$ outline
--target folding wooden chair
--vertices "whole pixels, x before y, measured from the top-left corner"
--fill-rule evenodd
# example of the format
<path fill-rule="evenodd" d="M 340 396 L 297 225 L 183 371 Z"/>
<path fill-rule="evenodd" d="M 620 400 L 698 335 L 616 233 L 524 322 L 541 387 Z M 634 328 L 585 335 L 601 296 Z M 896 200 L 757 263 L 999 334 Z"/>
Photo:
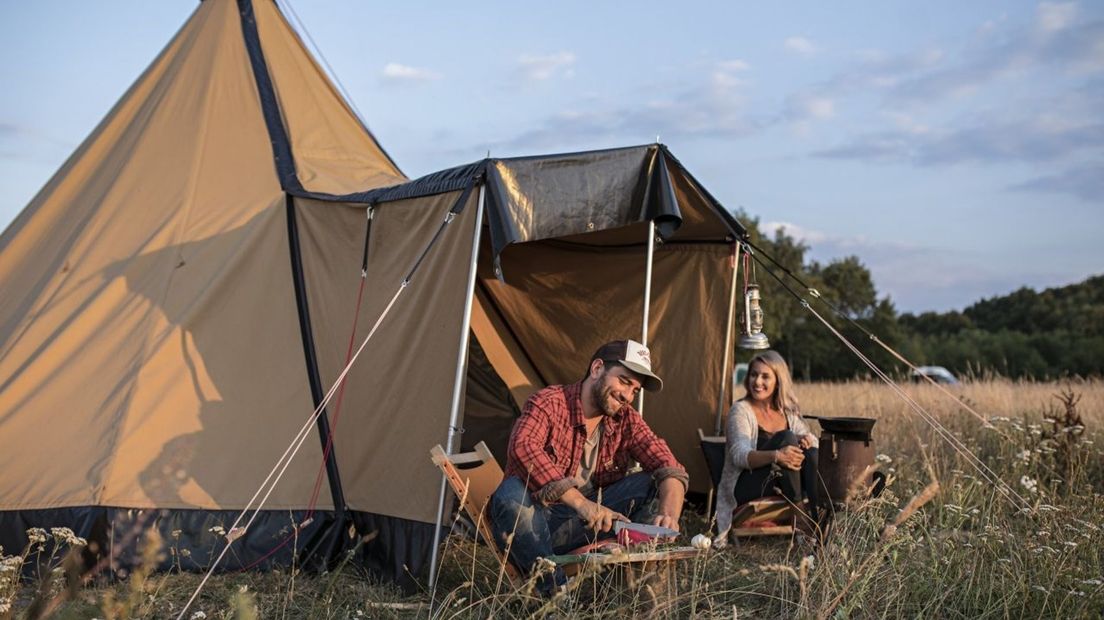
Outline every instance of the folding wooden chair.
<path fill-rule="evenodd" d="M 699 441 L 711 480 L 711 485 L 707 500 L 707 518 L 712 516 L 715 505 L 715 500 L 724 465 L 726 443 L 724 435 L 707 436 L 702 429 L 698 428 Z"/>
<path fill-rule="evenodd" d="M 503 471 L 485 443 L 480 441 L 471 452 L 447 455 L 441 445 L 434 446 L 430 451 L 432 462 L 441 469 L 454 493 L 462 502 L 462 507 L 475 525 L 478 535 L 482 538 L 511 579 L 516 581 L 519 577 L 519 572 L 497 545 L 487 513 L 487 508 L 492 495 L 504 478 Z"/>
<path fill-rule="evenodd" d="M 743 537 L 766 536 L 775 535 L 792 535 L 794 531 L 793 523 L 796 513 L 792 504 L 782 496 L 769 496 L 738 505 L 733 512 L 731 536 Z"/>

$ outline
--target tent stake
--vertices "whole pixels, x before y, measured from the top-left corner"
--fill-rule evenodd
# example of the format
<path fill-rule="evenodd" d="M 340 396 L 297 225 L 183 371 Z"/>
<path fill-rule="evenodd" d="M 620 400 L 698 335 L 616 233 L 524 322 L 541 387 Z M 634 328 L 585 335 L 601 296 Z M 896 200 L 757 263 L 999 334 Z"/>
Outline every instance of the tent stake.
<path fill-rule="evenodd" d="M 459 419 L 460 402 L 466 376 L 468 356 L 470 326 L 477 269 L 478 256 L 482 227 L 485 198 L 485 184 L 480 183 L 479 194 L 468 279 L 466 287 L 466 295 L 463 313 L 460 345 L 455 374 L 446 444 L 446 454 L 454 454 L 454 440 Z M 447 487 L 447 481 L 442 473 L 437 514 L 435 525 L 430 567 L 430 581 L 429 586 L 431 591 L 430 610 L 434 604 L 441 533 Z"/>
<path fill-rule="evenodd" d="M 721 435 L 723 417 L 725 410 L 725 398 L 726 386 L 730 380 L 731 370 L 732 339 L 734 322 L 734 314 L 738 279 L 740 248 L 739 242 L 735 242 L 732 257 L 732 270 L 724 350 L 720 385 L 715 425 L 715 435 Z"/>

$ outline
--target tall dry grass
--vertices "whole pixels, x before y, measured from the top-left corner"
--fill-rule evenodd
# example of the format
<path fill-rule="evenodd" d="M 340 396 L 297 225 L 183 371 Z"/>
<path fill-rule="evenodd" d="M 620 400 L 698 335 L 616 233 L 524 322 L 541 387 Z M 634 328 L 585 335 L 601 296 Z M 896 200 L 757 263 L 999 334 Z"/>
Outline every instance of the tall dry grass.
<path fill-rule="evenodd" d="M 1026 510 L 1012 504 L 885 385 L 866 382 L 797 385 L 803 409 L 819 415 L 874 417 L 879 465 L 890 477 L 882 496 L 862 501 L 837 515 L 825 541 L 789 537 L 742 541 L 673 567 L 670 575 L 588 571 L 576 578 L 565 595 L 548 602 L 535 597 L 529 583 L 516 586 L 503 579 L 493 557 L 477 541 L 453 536 L 446 544 L 439 587 L 431 612 L 437 618 L 628 617 L 717 618 L 866 617 L 964 617 L 973 618 L 1102 617 L 1104 599 L 1104 383 L 1094 381 L 1067 383 L 1014 382 L 997 379 L 963 384 L 948 388 L 989 422 L 989 428 L 960 404 L 929 385 L 902 386 L 907 393 L 978 456 L 1027 503 Z M 408 598 L 347 566 L 332 574 L 308 575 L 292 570 L 217 576 L 198 601 L 196 618 L 389 618 L 428 617 L 431 611 L 428 591 Z M 195 574 L 145 574 L 140 582 L 105 583 L 75 592 L 54 608 L 61 617 L 159 618 L 173 616 L 199 580 Z M 11 605 L 0 616 L 19 617 L 34 608 L 42 583 L 2 581 L 10 572 L 0 575 L 0 593 Z M 710 530 L 711 522 L 688 510 L 681 524 L 686 536 Z M 60 582 L 45 589 L 56 595 Z"/>

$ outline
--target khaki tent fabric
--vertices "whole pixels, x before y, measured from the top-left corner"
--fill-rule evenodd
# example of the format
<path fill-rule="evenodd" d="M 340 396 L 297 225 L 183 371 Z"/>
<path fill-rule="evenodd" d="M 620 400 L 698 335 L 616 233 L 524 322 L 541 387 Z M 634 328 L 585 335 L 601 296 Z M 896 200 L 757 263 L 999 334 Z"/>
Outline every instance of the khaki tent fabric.
<path fill-rule="evenodd" d="M 405 178 L 371 135 L 365 129 L 315 61 L 306 51 L 300 39 L 295 36 L 273 1 L 256 1 L 254 5 L 260 38 L 288 131 L 299 180 L 311 191 L 341 195 L 402 182 Z"/>
<path fill-rule="evenodd" d="M 335 447 L 347 503 L 353 509 L 428 522 L 435 520 L 440 478 L 437 469 L 427 465 L 427 447 L 446 441 L 456 365 L 458 359 L 478 193 L 473 191 L 465 208 L 444 231 L 357 361 L 347 384 L 337 429 Z M 365 217 L 362 209 L 335 214 L 332 204 L 304 201 L 302 242 L 322 383 L 329 388 L 344 367 L 361 263 Z M 357 340 L 358 346 L 381 315 L 461 193 L 454 193 L 379 205 L 373 218 L 368 275 Z"/>
<path fill-rule="evenodd" d="M 284 194 L 275 176 L 270 139 L 263 118 L 234 0 L 209 0 L 200 4 L 194 15 L 140 79 L 0 239 L 0 431 L 3 510 L 99 505 L 172 508 L 242 508 L 312 410 L 290 274 Z M 324 192 L 401 181 L 396 169 L 341 103 L 270 2 L 257 2 L 258 19 L 294 144 L 302 148 L 302 175 Z M 312 436 L 270 500 L 268 508 L 302 508 L 313 487 L 322 449 Z M 323 482 L 320 506 L 328 506 L 330 494 Z"/>

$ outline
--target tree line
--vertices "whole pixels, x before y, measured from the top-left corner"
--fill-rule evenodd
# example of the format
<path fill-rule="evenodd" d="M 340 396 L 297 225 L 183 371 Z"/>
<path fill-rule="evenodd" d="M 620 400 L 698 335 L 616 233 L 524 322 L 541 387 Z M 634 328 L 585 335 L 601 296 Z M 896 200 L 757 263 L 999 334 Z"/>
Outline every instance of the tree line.
<path fill-rule="evenodd" d="M 752 243 L 764 251 L 758 256 L 766 265 L 755 265 L 755 279 L 762 289 L 766 331 L 773 347 L 789 360 L 796 378 L 807 380 L 840 380 L 873 374 L 794 294 L 808 302 L 810 306 L 879 367 L 899 376 L 907 374 L 907 367 L 871 339 L 872 335 L 917 365 L 941 365 L 962 377 L 994 374 L 1012 378 L 1046 378 L 1104 376 L 1104 275 L 1093 276 L 1080 283 L 1038 291 L 1025 287 L 1005 296 L 980 300 L 961 311 L 910 313 L 898 313 L 890 298 L 878 294 L 870 273 L 857 256 L 834 259 L 825 264 L 806 259 L 809 246 L 779 229 L 771 236 L 761 234 L 758 219 L 739 212 L 737 216 L 749 229 Z M 782 268 L 791 271 L 802 283 L 784 275 Z M 817 290 L 824 304 L 809 293 L 808 287 Z M 772 264 L 763 254 L 770 255 L 778 264 Z"/>

